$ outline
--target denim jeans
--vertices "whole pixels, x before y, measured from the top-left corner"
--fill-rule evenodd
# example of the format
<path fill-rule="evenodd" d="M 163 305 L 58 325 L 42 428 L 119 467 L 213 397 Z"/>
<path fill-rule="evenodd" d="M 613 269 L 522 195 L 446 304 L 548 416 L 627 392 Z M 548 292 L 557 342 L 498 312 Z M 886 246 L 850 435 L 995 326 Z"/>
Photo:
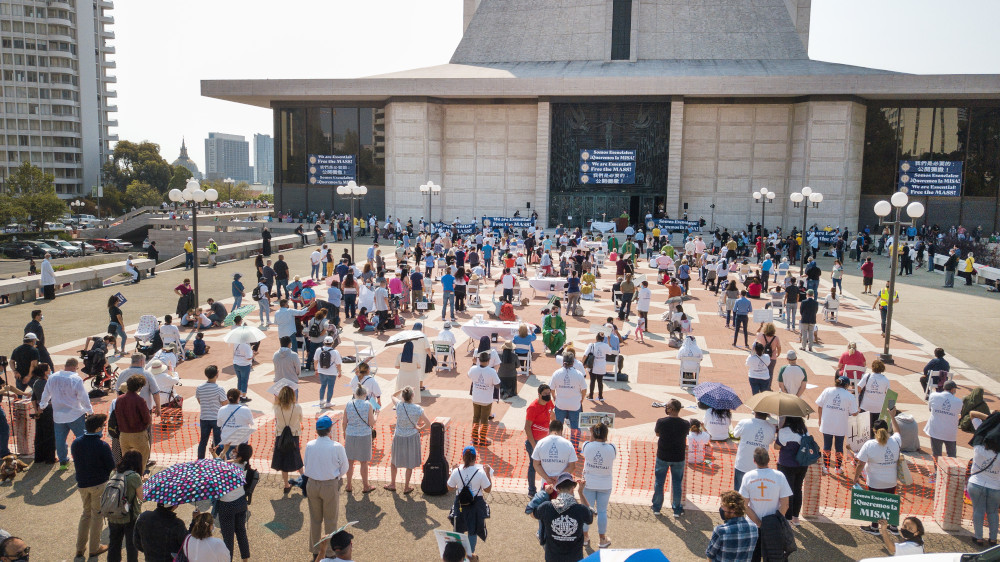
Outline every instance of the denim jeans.
<path fill-rule="evenodd" d="M 601 535 L 607 534 L 608 516 L 607 510 L 611 494 L 611 490 L 592 490 L 585 487 L 583 493 L 591 507 L 597 510 L 598 530 Z M 589 525 L 584 524 L 584 534 L 589 530 Z"/>
<path fill-rule="evenodd" d="M 737 469 L 734 469 L 734 484 L 733 489 L 738 491 L 741 486 L 743 479 L 746 473 Z"/>
<path fill-rule="evenodd" d="M 842 292 L 842 278 L 833 278 L 832 281 L 833 287 L 837 289 L 839 293 Z"/>
<path fill-rule="evenodd" d="M 246 394 L 248 387 L 248 383 L 252 365 L 241 366 L 239 365 L 234 365 L 234 369 L 237 377 L 237 388 L 240 390 L 241 394 Z"/>
<path fill-rule="evenodd" d="M 319 398 L 321 402 L 325 402 L 327 403 L 331 401 L 337 377 L 336 375 L 331 375 L 319 374 L 320 382 Z"/>
<path fill-rule="evenodd" d="M 983 520 L 985 515 L 989 528 L 989 540 L 993 542 L 997 541 L 998 527 L 1000 520 L 1000 514 L 998 510 L 1000 506 L 1000 490 L 992 489 L 970 483 L 968 487 L 968 492 L 972 501 L 973 511 L 973 528 L 977 539 L 983 539 Z"/>
<path fill-rule="evenodd" d="M 311 267 L 311 272 L 310 277 L 314 279 L 315 280 L 319 280 L 320 278 L 320 264 L 312 264 Z"/>
<path fill-rule="evenodd" d="M 356 317 L 357 311 L 356 303 L 357 301 L 357 293 L 347 294 L 345 293 L 343 296 L 345 318 L 352 318 Z"/>
<path fill-rule="evenodd" d="M 807 279 L 806 284 L 807 291 L 812 290 L 814 294 L 818 296 L 819 280 L 815 280 Z"/>
<path fill-rule="evenodd" d="M 264 304 L 263 301 L 258 301 L 259 313 L 259 319 L 261 324 L 271 324 L 270 308 L 270 304 Z"/>
<path fill-rule="evenodd" d="M 68 463 L 68 448 L 66 438 L 71 430 L 75 438 L 83 436 L 85 429 L 85 423 L 84 416 L 82 415 L 71 422 L 54 424 L 54 430 L 56 442 L 57 456 L 61 464 Z"/>
<path fill-rule="evenodd" d="M 190 269 L 194 267 L 194 254 L 189 252 L 185 252 L 185 269 Z"/>
<path fill-rule="evenodd" d="M 284 279 L 278 278 L 276 281 L 277 288 L 276 293 L 280 299 L 282 295 L 282 289 L 284 292 L 285 298 L 291 298 L 289 292 L 287 288 L 288 282 L 288 278 Z"/>
<path fill-rule="evenodd" d="M 558 408 L 554 408 L 555 416 L 558 421 L 563 422 L 568 418 L 571 429 L 575 430 L 579 430 L 579 420 L 582 409 L 573 411 L 562 410 Z"/>
<path fill-rule="evenodd" d="M 655 476 L 654 491 L 652 502 L 652 507 L 654 511 L 659 512 L 662 507 L 664 499 L 664 489 L 667 472 L 671 472 L 672 509 L 677 510 L 683 508 L 682 501 L 682 487 L 685 464 L 685 461 L 668 462 L 656 459 L 654 472 Z"/>
<path fill-rule="evenodd" d="M 446 319 L 449 304 L 451 308 L 451 318 L 454 319 L 455 317 L 455 296 L 453 291 L 444 291 L 443 295 L 442 312 L 442 320 Z"/>
<path fill-rule="evenodd" d="M 241 295 L 237 296 L 234 296 L 234 301 L 233 305 L 232 310 L 236 310 L 242 305 L 243 296 Z"/>
<path fill-rule="evenodd" d="M 307 353 L 306 364 L 305 369 L 311 371 L 314 367 L 314 357 L 315 351 L 322 345 L 318 343 L 314 343 L 307 338 L 305 342 Z"/>
<path fill-rule="evenodd" d="M 6 457 L 11 453 L 9 449 L 10 428 L 5 414 L 2 408 L 0 408 L 0 458 Z M 529 473 L 529 477 L 533 474 Z M 530 455 L 530 449 L 529 451 L 529 457 Z"/>
<path fill-rule="evenodd" d="M 748 347 L 748 325 L 749 317 L 745 314 L 734 314 L 733 324 L 734 332 L 734 336 L 733 345 L 736 345 L 741 325 L 743 329 L 744 341 L 744 345 Z"/>
<path fill-rule="evenodd" d="M 791 330 L 795 330 L 797 325 L 797 321 L 798 303 L 790 303 L 785 307 L 786 317 L 785 319 L 786 323 L 786 329 Z"/>
<path fill-rule="evenodd" d="M 115 331 L 113 333 L 121 338 L 120 349 L 124 354 L 125 349 L 125 345 L 127 340 L 127 336 L 122 326 L 116 322 L 109 323 L 109 327 L 114 327 Z"/>
<path fill-rule="evenodd" d="M 200 420 L 200 439 L 198 447 L 198 459 L 205 458 L 208 440 L 210 435 L 213 437 L 213 446 L 218 445 L 221 441 L 221 429 L 218 424 L 218 420 Z"/>
<path fill-rule="evenodd" d="M 751 386 L 752 395 L 756 395 L 758 393 L 768 391 L 771 389 L 771 378 L 765 379 L 749 378 L 750 388 Z"/>

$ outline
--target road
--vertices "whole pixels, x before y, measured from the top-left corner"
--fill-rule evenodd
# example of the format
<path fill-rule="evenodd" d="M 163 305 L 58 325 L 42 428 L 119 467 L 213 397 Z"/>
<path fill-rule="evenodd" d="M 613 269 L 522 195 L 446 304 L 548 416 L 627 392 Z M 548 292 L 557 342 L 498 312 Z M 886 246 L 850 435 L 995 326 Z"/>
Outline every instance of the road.
<path fill-rule="evenodd" d="M 119 253 L 103 254 L 104 253 L 89 254 L 85 257 L 72 257 L 53 259 L 52 263 L 54 267 L 77 264 L 82 262 L 88 265 L 92 265 L 117 261 L 124 261 L 128 253 L 120 252 Z M 2 258 L 0 261 L 0 276 L 5 278 L 25 276 L 28 275 L 30 263 L 28 259 L 16 259 Z M 38 257 L 35 261 L 39 268 L 42 260 Z"/>

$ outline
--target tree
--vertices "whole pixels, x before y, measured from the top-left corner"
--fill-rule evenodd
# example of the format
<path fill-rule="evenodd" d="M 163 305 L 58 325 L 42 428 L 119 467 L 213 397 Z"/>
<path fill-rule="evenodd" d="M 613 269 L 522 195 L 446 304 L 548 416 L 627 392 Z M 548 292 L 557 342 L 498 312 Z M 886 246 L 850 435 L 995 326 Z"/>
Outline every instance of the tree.
<path fill-rule="evenodd" d="M 141 181 L 135 180 L 128 185 L 125 192 L 125 198 L 126 202 L 136 207 L 149 206 L 159 206 L 163 201 L 163 195 L 153 187 Z"/>
<path fill-rule="evenodd" d="M 174 173 L 173 167 L 161 157 L 159 145 L 146 141 L 139 143 L 128 141 L 120 141 L 116 144 L 111 160 L 104 166 L 104 175 L 105 181 L 114 184 L 120 191 L 125 192 L 129 184 L 136 180 L 143 182 L 155 188 L 162 193 L 166 193 L 168 186 Z"/>
<path fill-rule="evenodd" d="M 173 169 L 173 174 L 167 186 L 167 191 L 174 189 L 178 189 L 183 191 L 188 180 L 193 177 L 193 174 L 186 168 L 182 166 L 175 166 Z"/>
<path fill-rule="evenodd" d="M 54 176 L 43 171 L 29 162 L 25 162 L 12 172 L 8 182 L 8 187 L 17 207 L 21 210 L 20 215 L 35 224 L 39 230 L 43 230 L 45 222 L 53 222 L 69 211 L 66 203 L 57 196 L 54 183 Z"/>

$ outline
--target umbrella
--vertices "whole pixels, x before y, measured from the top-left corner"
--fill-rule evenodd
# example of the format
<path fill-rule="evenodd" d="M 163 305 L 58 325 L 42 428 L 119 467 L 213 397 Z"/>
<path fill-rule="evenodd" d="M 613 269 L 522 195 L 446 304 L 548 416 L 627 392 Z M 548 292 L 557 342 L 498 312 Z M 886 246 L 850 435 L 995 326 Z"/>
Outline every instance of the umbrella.
<path fill-rule="evenodd" d="M 215 459 L 202 459 L 197 461 L 175 464 L 149 477 L 142 487 L 145 500 L 171 505 L 177 505 L 211 499 L 216 499 L 245 484 L 245 473 L 241 466 Z"/>
<path fill-rule="evenodd" d="M 234 325 L 234 320 L 235 316 L 239 315 L 245 318 L 249 313 L 253 312 L 256 307 L 253 305 L 245 305 L 231 311 L 226 317 L 223 322 L 223 326 L 230 326 Z"/>
<path fill-rule="evenodd" d="M 658 549 L 600 549 L 580 562 L 669 562 L 668 558 Z"/>
<path fill-rule="evenodd" d="M 814 412 L 812 407 L 799 397 L 790 394 L 770 391 L 765 391 L 755 395 L 746 402 L 746 406 L 755 412 L 760 412 L 772 414 L 778 416 L 786 416 L 805 417 Z"/>
<path fill-rule="evenodd" d="M 252 326 L 244 325 L 231 330 L 224 338 L 224 342 L 233 344 L 254 343 L 265 339 L 265 334 L 257 328 Z"/>
<path fill-rule="evenodd" d="M 418 340 L 427 336 L 423 332 L 416 330 L 406 330 L 401 332 L 400 332 L 393 335 L 388 339 L 385 345 L 387 346 L 403 344 L 408 341 Z"/>
<path fill-rule="evenodd" d="M 696 386 L 693 391 L 694 396 L 701 402 L 714 409 L 721 409 L 732 410 L 740 406 L 743 403 L 736 393 L 729 387 L 723 384 L 715 382 L 706 382 Z"/>

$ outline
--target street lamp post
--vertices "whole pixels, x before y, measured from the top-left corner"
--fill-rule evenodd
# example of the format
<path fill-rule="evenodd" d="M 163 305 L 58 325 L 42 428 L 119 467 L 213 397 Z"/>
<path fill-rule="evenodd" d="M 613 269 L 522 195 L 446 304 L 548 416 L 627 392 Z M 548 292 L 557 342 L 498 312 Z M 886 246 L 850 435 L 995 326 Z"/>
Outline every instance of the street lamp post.
<path fill-rule="evenodd" d="M 762 204 L 761 234 L 762 240 L 763 238 L 766 204 L 772 203 L 776 196 L 774 192 L 770 191 L 765 187 L 752 193 L 753 198 L 756 203 Z M 713 208 L 713 214 L 714 212 L 714 206 Z M 713 218 L 713 224 L 714 222 L 714 216 Z"/>
<path fill-rule="evenodd" d="M 225 185 L 226 183 L 227 189 L 227 201 L 230 201 L 232 198 L 232 190 L 236 182 L 233 178 L 229 177 L 222 180 Z"/>
<path fill-rule="evenodd" d="M 896 272 L 898 259 L 899 237 L 901 227 L 914 225 L 915 220 L 901 221 L 901 213 L 904 207 L 908 216 L 912 219 L 920 218 L 924 213 L 925 209 L 923 204 L 915 201 L 908 204 L 908 198 L 905 186 L 892 195 L 889 201 L 882 200 L 874 205 L 874 212 L 880 219 L 880 226 L 891 226 L 893 245 L 890 257 L 891 261 L 889 285 L 888 289 L 884 338 L 884 348 L 880 358 L 884 363 L 893 364 L 893 358 L 889 351 L 890 345 L 892 316 L 894 307 Z M 885 219 L 894 211 L 893 221 Z"/>
<path fill-rule="evenodd" d="M 198 181 L 192 178 L 188 180 L 184 190 L 172 189 L 168 194 L 169 199 L 176 203 L 182 203 L 190 208 L 192 212 L 192 237 L 194 258 L 193 263 L 193 282 L 194 300 L 196 307 L 199 302 L 198 297 L 199 286 L 198 271 L 199 267 L 198 248 L 197 211 L 203 201 L 213 202 L 218 199 L 218 192 L 214 189 L 202 190 Z"/>
<path fill-rule="evenodd" d="M 801 191 L 790 194 L 790 198 L 793 203 L 795 208 L 802 206 L 803 210 L 802 237 L 802 246 L 808 245 L 808 239 L 806 234 L 808 209 L 810 205 L 814 208 L 818 208 L 819 204 L 823 201 L 823 195 L 815 191 L 809 186 L 804 186 Z M 800 246 L 800 275 L 804 274 L 805 260 L 805 253 Z"/>
<path fill-rule="evenodd" d="M 75 211 L 78 219 L 81 208 L 85 206 L 84 202 L 78 199 L 76 199 L 69 204 Z"/>
<path fill-rule="evenodd" d="M 349 198 L 351 207 L 350 209 L 349 224 L 351 235 L 351 254 L 352 266 L 355 259 L 355 245 L 354 222 L 355 218 L 354 209 L 354 201 L 360 201 L 367 193 L 367 187 L 358 185 L 352 180 L 346 185 L 336 187 L 337 194 Z"/>
<path fill-rule="evenodd" d="M 426 184 L 419 186 L 419 189 L 421 193 L 428 196 L 429 203 L 428 222 L 433 226 L 433 196 L 440 195 L 442 187 L 436 184 L 433 181 L 429 180 Z"/>

